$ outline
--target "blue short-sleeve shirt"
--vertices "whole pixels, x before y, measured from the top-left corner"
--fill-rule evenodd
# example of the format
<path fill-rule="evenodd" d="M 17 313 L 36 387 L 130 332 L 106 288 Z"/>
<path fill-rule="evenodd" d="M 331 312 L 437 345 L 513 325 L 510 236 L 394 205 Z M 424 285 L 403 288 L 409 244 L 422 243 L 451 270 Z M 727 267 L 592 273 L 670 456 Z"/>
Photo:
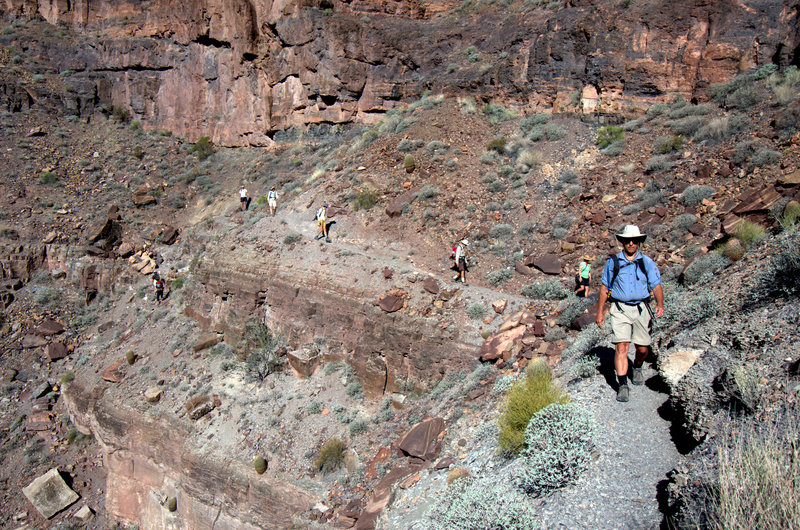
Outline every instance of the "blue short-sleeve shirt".
<path fill-rule="evenodd" d="M 651 258 L 639 253 L 630 262 L 625 256 L 623 251 L 617 254 L 620 267 L 613 288 L 608 292 L 611 298 L 624 302 L 638 302 L 648 298 L 652 289 L 661 284 L 661 277 L 657 266 Z M 609 288 L 613 271 L 613 261 L 610 257 L 603 270 L 601 280 L 603 285 Z M 647 277 L 642 271 L 636 261 L 642 261 L 647 272 Z"/>

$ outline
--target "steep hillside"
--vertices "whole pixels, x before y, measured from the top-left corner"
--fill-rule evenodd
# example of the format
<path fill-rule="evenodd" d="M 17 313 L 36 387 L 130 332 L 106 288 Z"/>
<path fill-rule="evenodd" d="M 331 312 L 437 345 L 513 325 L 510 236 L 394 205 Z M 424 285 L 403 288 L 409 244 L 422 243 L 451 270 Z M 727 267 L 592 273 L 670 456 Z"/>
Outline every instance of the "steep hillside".
<path fill-rule="evenodd" d="M 530 100 L 540 93 L 496 78 L 505 102 L 488 102 L 483 82 L 471 85 L 443 75 L 442 90 L 377 108 L 365 127 L 341 120 L 274 131 L 267 147 L 220 147 L 215 127 L 191 115 L 164 122 L 161 113 L 142 113 L 121 100 L 90 96 L 86 114 L 73 105 L 82 75 L 139 75 L 108 67 L 64 73 L 56 48 L 88 43 L 86 54 L 111 44 L 109 19 L 85 17 L 72 27 L 97 31 L 98 37 L 17 17 L 1 32 L 3 96 L 0 197 L 3 413 L 0 417 L 2 524 L 69 527 L 83 503 L 96 513 L 84 526 L 137 525 L 143 528 L 438 527 L 464 506 L 486 526 L 522 514 L 535 524 L 592 527 L 611 517 L 622 527 L 712 523 L 720 487 L 717 454 L 737 433 L 774 427 L 790 443 L 777 451 L 796 451 L 797 358 L 800 77 L 784 44 L 709 87 L 706 73 L 687 85 L 631 90 L 622 107 L 604 106 L 595 114 L 591 88 L 577 98 Z M 617 244 L 612 234 L 631 221 L 650 234 L 645 250 L 664 272 L 667 314 L 660 323 L 647 383 L 626 407 L 615 403 L 607 333 L 592 323 L 594 299 L 569 295 L 577 262 L 587 258 L 598 271 Z M 497 418 L 507 387 L 536 360 L 545 361 L 578 408 L 594 412 L 596 443 L 563 488 L 522 494 L 516 487 L 525 456 L 497 455 Z M 82 500 L 47 521 L 26 499 L 21 489 L 55 466 Z M 459 13 L 478 28 L 493 12 L 466 6 L 430 17 L 414 10 L 408 20 L 391 11 L 397 25 L 431 23 L 426 29 L 457 47 L 436 24 L 454 24 Z M 473 259 L 466 285 L 452 281 L 451 246 L 467 237 Z M 115 5 L 129 21 L 114 32 L 153 32 L 162 22 L 155 2 L 151 18 Z M 229 42 L 213 32 L 191 45 L 248 53 L 253 42 Z M 328 202 L 331 243 L 315 239 L 314 211 Z M 552 11 L 551 25 L 591 6 L 571 5 Z M 166 282 L 166 298 L 155 302 L 151 274 L 156 270 Z M 280 194 L 276 216 L 269 215 L 265 195 L 273 185 Z M 347 448 L 327 461 L 322 446 L 338 438 Z M 253 201 L 241 211 L 237 190 L 244 184 Z M 337 16 L 311 8 L 290 19 Z M 659 458 L 627 458 L 643 446 Z M 611 4 L 598 6 L 596 17 L 611 17 Z M 252 465 L 259 455 L 268 463 L 262 475 Z M 490 492 L 471 505 L 470 491 Z M 630 477 L 607 475 L 629 465 Z M 635 492 L 623 506 L 613 496 Z M 159 47 L 152 57 L 169 58 Z"/>

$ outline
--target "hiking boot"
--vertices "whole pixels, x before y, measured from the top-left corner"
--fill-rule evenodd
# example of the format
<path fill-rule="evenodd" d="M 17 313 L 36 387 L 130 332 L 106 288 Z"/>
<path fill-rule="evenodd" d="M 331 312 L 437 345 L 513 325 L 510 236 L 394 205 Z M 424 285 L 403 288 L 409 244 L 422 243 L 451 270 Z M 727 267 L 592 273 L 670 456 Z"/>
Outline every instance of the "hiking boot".
<path fill-rule="evenodd" d="M 326 239 L 325 239 L 327 243 L 330 243 L 331 241 L 331 239 L 326 237 Z"/>
<path fill-rule="evenodd" d="M 629 400 L 629 389 L 628 385 L 623 385 L 619 387 L 617 395 L 616 400 L 620 402 L 628 402 Z"/>
<path fill-rule="evenodd" d="M 643 372 L 643 367 L 633 367 L 632 382 L 635 385 L 641 385 L 644 383 Z"/>
<path fill-rule="evenodd" d="M 464 276 L 463 278 L 462 276 L 461 281 L 462 283 L 466 283 Z"/>
<path fill-rule="evenodd" d="M 453 280 L 456 281 L 459 279 L 460 275 L 456 274 L 458 275 L 453 276 Z"/>

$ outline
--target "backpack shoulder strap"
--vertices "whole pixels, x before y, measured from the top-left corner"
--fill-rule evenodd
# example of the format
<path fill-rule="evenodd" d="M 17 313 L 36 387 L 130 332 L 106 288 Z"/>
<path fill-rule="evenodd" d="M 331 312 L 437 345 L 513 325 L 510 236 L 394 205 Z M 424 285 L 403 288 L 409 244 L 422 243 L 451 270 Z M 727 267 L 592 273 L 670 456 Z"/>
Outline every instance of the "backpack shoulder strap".
<path fill-rule="evenodd" d="M 640 269 L 643 273 L 646 279 L 647 285 L 646 285 L 648 290 L 650 289 L 649 284 L 649 279 L 646 266 L 645 265 L 644 260 L 644 256 L 642 253 L 642 259 L 638 260 L 638 265 Z"/>
<path fill-rule="evenodd" d="M 615 282 L 619 273 L 620 268 L 619 259 L 616 254 L 611 254 L 610 259 L 612 260 L 613 264 L 611 279 L 609 283 L 608 292 L 609 290 L 609 294 L 613 288 Z"/>

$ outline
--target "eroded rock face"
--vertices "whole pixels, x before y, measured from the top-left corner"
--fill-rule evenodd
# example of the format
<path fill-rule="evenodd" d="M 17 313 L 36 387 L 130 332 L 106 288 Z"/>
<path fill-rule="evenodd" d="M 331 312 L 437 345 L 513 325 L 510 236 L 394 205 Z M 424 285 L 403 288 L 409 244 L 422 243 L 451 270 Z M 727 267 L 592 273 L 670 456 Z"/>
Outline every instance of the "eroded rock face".
<path fill-rule="evenodd" d="M 453 327 L 443 329 L 430 319 L 411 317 L 403 311 L 386 313 L 374 304 L 376 293 L 360 289 L 357 284 L 339 283 L 302 270 L 296 263 L 291 267 L 283 267 L 280 260 L 241 250 L 236 256 L 224 252 L 205 258 L 196 272 L 197 284 L 204 286 L 191 292 L 186 311 L 204 329 L 232 336 L 240 336 L 247 318 L 264 313 L 264 299 L 269 306 L 270 320 L 286 334 L 294 347 L 313 341 L 317 337 L 325 337 L 328 345 L 328 354 L 348 360 L 363 385 L 365 396 L 374 397 L 400 390 L 406 381 L 425 389 L 450 368 L 464 368 L 473 362 L 480 340 L 463 336 Z"/>
<path fill-rule="evenodd" d="M 213 453 L 203 453 L 196 445 L 196 435 L 182 422 L 137 413 L 106 396 L 103 383 L 84 387 L 76 380 L 65 389 L 63 395 L 73 421 L 80 430 L 93 433 L 104 447 L 104 466 L 108 473 L 105 508 L 115 519 L 136 522 L 143 528 L 175 528 L 174 521 L 181 520 L 181 528 L 208 528 L 213 520 L 218 528 L 244 529 L 263 528 L 286 528 L 291 525 L 292 514 L 307 512 L 314 503 L 310 495 L 291 486 L 286 481 L 252 473 L 252 466 Z M 178 514 L 170 513 L 162 501 L 167 496 L 178 498 Z"/>
<path fill-rule="evenodd" d="M 81 94 L 65 95 L 64 105 L 76 114 L 92 114 L 97 104 L 124 106 L 147 127 L 167 129 L 193 140 L 204 135 L 223 145 L 271 145 L 273 132 L 294 126 L 318 123 L 377 122 L 385 111 L 418 97 L 426 90 L 447 93 L 471 93 L 497 100 L 511 100 L 530 107 L 582 113 L 628 112 L 653 101 L 679 95 L 704 99 L 707 84 L 727 80 L 748 66 L 777 62 L 784 66 L 793 63 L 799 39 L 798 23 L 780 1 L 761 5 L 758 11 L 739 4 L 686 1 L 668 3 L 642 2 L 621 10 L 617 2 L 574 1 L 558 11 L 537 10 L 509 17 L 506 12 L 485 12 L 473 17 L 431 17 L 453 6 L 447 2 L 427 6 L 415 0 L 313 3 L 297 0 L 172 1 L 157 0 L 144 6 L 137 2 L 55 2 L 44 0 L 8 0 L 3 9 L 14 14 L 40 15 L 53 24 L 66 23 L 76 30 L 101 34 L 98 46 L 41 50 L 61 68 L 80 72 L 71 78 Z M 448 73 L 444 68 L 467 44 L 480 41 L 479 53 L 493 57 L 506 53 L 489 68 L 465 67 Z M 9 107 L 30 107 L 30 98 L 12 86 L 6 89 Z M 579 106 L 572 105 L 575 92 L 580 94 Z"/>

